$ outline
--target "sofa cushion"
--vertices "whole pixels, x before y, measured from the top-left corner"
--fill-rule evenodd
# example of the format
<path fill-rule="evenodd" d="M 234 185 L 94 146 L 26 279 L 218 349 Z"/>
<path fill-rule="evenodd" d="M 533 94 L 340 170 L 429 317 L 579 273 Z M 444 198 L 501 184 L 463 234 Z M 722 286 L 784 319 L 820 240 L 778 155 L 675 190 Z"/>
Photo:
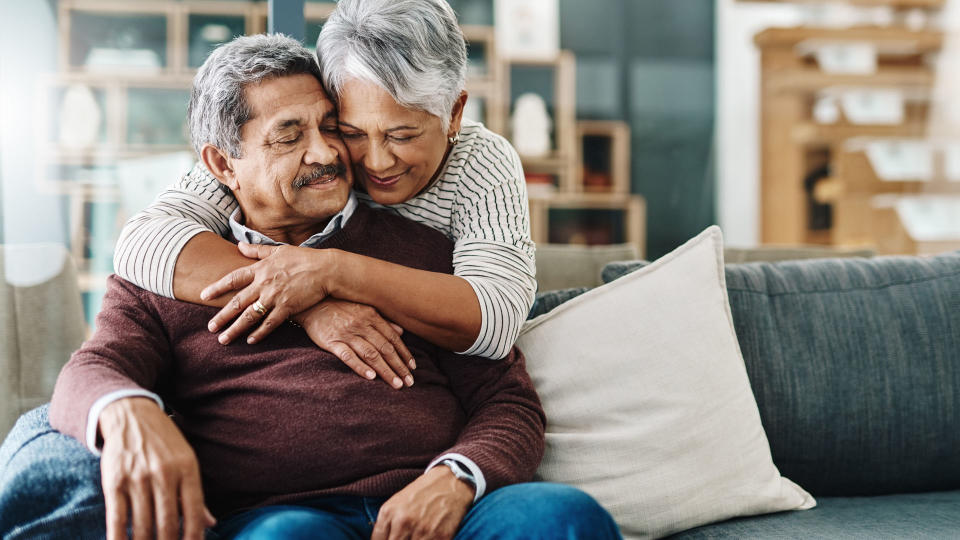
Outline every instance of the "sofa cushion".
<path fill-rule="evenodd" d="M 540 292 L 536 294 L 535 300 L 527 318 L 531 319 L 548 312 L 565 302 L 590 290 L 589 288 L 583 287 L 573 288 Z"/>
<path fill-rule="evenodd" d="M 956 538 L 960 527 L 960 491 L 847 498 L 820 497 L 816 508 L 805 512 L 795 512 L 736 519 L 686 531 L 669 538 L 679 540 L 712 539 L 776 539 L 793 538 L 858 539 L 900 538 L 941 540 L 947 538 Z"/>
<path fill-rule="evenodd" d="M 960 327 L 960 251 L 932 257 L 890 257 L 728 265 L 726 271 L 728 294 L 738 338 L 775 461 L 782 472 L 817 495 L 858 495 L 960 489 Z M 642 263 L 609 265 L 604 273 L 607 280 Z"/>
<path fill-rule="evenodd" d="M 598 245 L 594 246 L 559 244 L 537 244 L 536 249 L 536 277 L 539 291 L 546 291 L 577 287 L 593 287 L 602 285 L 601 272 L 605 265 L 612 261 L 637 259 L 638 255 L 637 248 L 632 244 Z"/>
<path fill-rule="evenodd" d="M 719 228 L 713 227 L 635 275 L 588 292 L 527 323 L 518 342 L 548 418 L 546 453 L 538 472 L 540 479 L 572 484 L 590 493 L 609 510 L 627 537 L 654 537 L 728 517 L 808 507 L 814 503 L 807 493 L 780 475 L 773 464 L 732 326 L 724 286 Z"/>

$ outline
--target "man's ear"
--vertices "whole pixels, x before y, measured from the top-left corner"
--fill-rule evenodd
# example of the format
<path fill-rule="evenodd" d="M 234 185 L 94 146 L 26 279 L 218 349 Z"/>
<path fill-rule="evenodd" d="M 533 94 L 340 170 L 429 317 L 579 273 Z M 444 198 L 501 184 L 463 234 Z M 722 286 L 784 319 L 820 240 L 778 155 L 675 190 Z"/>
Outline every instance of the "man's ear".
<path fill-rule="evenodd" d="M 208 170 L 223 184 L 232 190 L 239 190 L 239 184 L 236 177 L 229 154 L 218 148 L 209 144 L 205 144 L 201 149 L 200 154 L 200 158 Z"/>
<path fill-rule="evenodd" d="M 448 137 L 453 137 L 460 131 L 462 118 L 466 101 L 469 97 L 465 89 L 460 94 L 454 103 L 451 113 L 450 127 L 448 130 Z"/>

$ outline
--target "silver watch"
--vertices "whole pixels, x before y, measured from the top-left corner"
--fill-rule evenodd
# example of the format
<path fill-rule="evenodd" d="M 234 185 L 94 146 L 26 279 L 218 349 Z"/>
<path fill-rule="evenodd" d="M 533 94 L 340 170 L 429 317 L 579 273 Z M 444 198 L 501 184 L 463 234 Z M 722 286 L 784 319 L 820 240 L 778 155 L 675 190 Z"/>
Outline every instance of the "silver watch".
<path fill-rule="evenodd" d="M 441 461 L 440 464 L 447 466 L 457 478 L 468 483 L 476 489 L 477 483 L 473 474 L 460 463 L 454 459 L 449 458 Z"/>

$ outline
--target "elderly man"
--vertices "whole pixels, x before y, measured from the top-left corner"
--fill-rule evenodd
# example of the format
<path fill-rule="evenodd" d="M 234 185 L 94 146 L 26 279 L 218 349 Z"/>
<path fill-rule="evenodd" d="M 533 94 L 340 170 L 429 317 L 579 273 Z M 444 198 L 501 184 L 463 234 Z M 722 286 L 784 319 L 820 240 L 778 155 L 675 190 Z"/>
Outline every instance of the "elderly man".
<path fill-rule="evenodd" d="M 221 346 L 204 324 L 217 310 L 157 296 L 111 276 L 95 335 L 72 357 L 58 379 L 50 410 L 50 424 L 102 454 L 100 461 L 108 537 L 123 537 L 129 524 L 135 538 L 201 537 L 205 526 L 225 538 L 506 538 L 617 538 L 619 534 L 609 515 L 585 494 L 565 486 L 529 483 L 543 453 L 544 416 L 518 350 L 499 363 L 455 355 L 406 332 L 403 343 L 417 360 L 417 383 L 400 391 L 357 376 L 335 356 L 316 347 L 301 328 L 288 324 L 266 343 Z M 442 234 L 417 223 L 355 203 L 347 154 L 337 131 L 336 111 L 319 82 L 319 73 L 311 54 L 293 40 L 279 36 L 242 37 L 216 50 L 197 74 L 191 99 L 191 136 L 207 168 L 234 193 L 241 207 L 231 224 L 235 238 L 254 232 L 277 242 L 347 251 L 433 272 L 451 272 L 452 245 Z M 222 133 L 240 145 L 232 152 L 212 134 Z"/>

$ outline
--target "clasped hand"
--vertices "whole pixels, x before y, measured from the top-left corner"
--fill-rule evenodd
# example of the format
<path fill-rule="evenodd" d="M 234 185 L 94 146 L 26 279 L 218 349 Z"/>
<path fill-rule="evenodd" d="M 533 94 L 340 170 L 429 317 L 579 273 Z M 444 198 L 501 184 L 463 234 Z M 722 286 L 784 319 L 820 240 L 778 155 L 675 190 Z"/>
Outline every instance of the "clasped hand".
<path fill-rule="evenodd" d="M 202 291 L 201 298 L 211 300 L 232 292 L 237 293 L 211 320 L 208 327 L 214 333 L 233 321 L 218 337 L 220 343 L 227 344 L 252 329 L 247 342 L 256 344 L 289 319 L 302 325 L 315 345 L 335 355 L 360 376 L 371 379 L 378 376 L 396 389 L 414 384 L 411 370 L 416 368 L 415 359 L 401 339 L 402 328 L 388 321 L 373 307 L 330 297 L 332 276 L 336 269 L 332 251 L 290 246 L 268 246 L 240 243 L 238 247 L 243 255 L 259 261 L 231 272 Z"/>

